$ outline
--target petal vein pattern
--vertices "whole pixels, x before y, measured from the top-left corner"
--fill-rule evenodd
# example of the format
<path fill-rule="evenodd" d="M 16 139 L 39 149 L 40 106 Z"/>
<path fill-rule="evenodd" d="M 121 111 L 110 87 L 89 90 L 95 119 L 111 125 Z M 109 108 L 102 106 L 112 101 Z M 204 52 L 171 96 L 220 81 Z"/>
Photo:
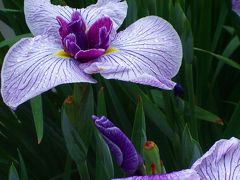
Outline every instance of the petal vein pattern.
<path fill-rule="evenodd" d="M 240 144 L 240 140 L 234 137 L 229 140 L 225 140 L 225 139 L 218 141 L 199 159 L 194 163 L 191 169 L 192 169 L 196 170 L 201 177 L 202 179 L 207 180 L 236 180 L 240 179 L 240 147 L 239 149 Z"/>
<path fill-rule="evenodd" d="M 161 174 L 146 176 L 135 176 L 127 178 L 112 179 L 115 180 L 201 180 L 199 175 L 198 175 L 196 171 L 189 169 L 186 170 L 178 171 L 166 174 Z"/>
<path fill-rule="evenodd" d="M 21 40 L 12 47 L 9 51 L 5 57 L 4 62 L 2 69 L 1 76 L 1 85 L 2 83 L 1 91 L 4 102 L 10 107 L 15 108 L 20 104 L 35 96 L 36 96 L 60 84 L 79 82 L 87 82 L 94 83 L 95 81 L 89 76 L 84 73 L 81 69 L 81 64 L 77 61 L 73 59 L 66 57 L 65 58 L 56 56 L 54 54 L 62 49 L 59 41 L 54 40 L 54 38 L 47 36 L 38 36 L 34 38 L 26 38 Z"/>
<path fill-rule="evenodd" d="M 24 11 L 27 24 L 34 36 L 39 35 L 46 33 L 51 33 L 52 35 L 59 36 L 58 33 L 59 26 L 57 20 L 56 22 L 56 17 L 59 16 L 63 17 L 67 21 L 71 21 L 71 15 L 74 11 L 78 11 L 82 14 L 83 18 L 86 22 L 87 26 L 89 27 L 98 19 L 105 16 L 110 17 L 113 22 L 114 29 L 117 29 L 121 25 L 125 18 L 127 13 L 127 4 L 125 1 L 113 0 L 109 0 L 107 1 L 103 0 L 99 0 L 96 4 L 89 6 L 86 8 L 79 9 L 73 8 L 66 6 L 52 5 L 50 0 L 24 0 Z"/>
<path fill-rule="evenodd" d="M 87 73 L 93 73 L 100 72 L 102 76 L 108 79 L 115 79 L 134 82 L 153 86 L 165 89 L 173 89 L 176 83 L 172 82 L 171 78 L 175 76 L 179 70 L 182 59 L 182 45 L 179 36 L 170 24 L 161 18 L 153 16 L 149 16 L 139 20 L 117 35 L 110 45 L 110 47 L 119 50 L 115 53 L 110 53 L 100 58 L 88 68 L 84 70 Z"/>
<path fill-rule="evenodd" d="M 126 1 L 116 0 L 98 0 L 98 2 L 96 4 L 89 6 L 85 9 L 82 9 L 81 14 L 82 12 L 83 18 L 84 16 L 87 21 L 86 23 L 89 25 L 92 25 L 96 20 L 105 16 L 106 16 L 110 17 L 113 22 L 113 28 L 116 30 L 120 27 L 126 17 L 127 13 L 127 10 L 128 6 Z"/>

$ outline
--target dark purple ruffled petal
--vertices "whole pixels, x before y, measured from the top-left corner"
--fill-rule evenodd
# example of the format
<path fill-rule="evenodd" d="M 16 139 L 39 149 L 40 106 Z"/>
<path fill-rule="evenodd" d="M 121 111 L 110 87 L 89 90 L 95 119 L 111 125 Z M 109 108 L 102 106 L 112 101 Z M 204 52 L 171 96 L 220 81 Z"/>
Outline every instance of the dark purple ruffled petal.
<path fill-rule="evenodd" d="M 81 61 L 79 62 L 86 62 L 90 60 L 93 60 L 97 58 L 105 53 L 105 50 L 103 49 L 91 49 L 87 50 L 81 50 L 76 53 L 74 57 L 76 59 Z"/>
<path fill-rule="evenodd" d="M 109 36 L 112 30 L 113 23 L 112 23 L 111 19 L 107 17 L 103 17 L 95 22 L 90 28 L 87 34 L 87 35 L 89 42 L 89 47 L 92 48 L 102 48 L 107 49 L 108 47 L 109 46 L 105 46 L 109 43 Z"/>
<path fill-rule="evenodd" d="M 77 43 L 79 47 L 83 50 L 89 49 L 88 48 L 88 43 L 86 33 L 85 35 L 86 26 L 82 18 L 80 13 L 76 11 L 72 15 L 72 21 L 68 24 L 67 29 L 69 33 L 71 33 L 75 34 Z"/>
<path fill-rule="evenodd" d="M 72 56 L 75 56 L 76 53 L 80 51 L 80 47 L 76 44 L 76 38 L 74 34 L 70 34 L 66 36 L 63 43 L 65 52 L 66 52 Z"/>
<path fill-rule="evenodd" d="M 96 126 L 105 139 L 111 151 L 111 152 L 119 164 L 121 162 L 120 167 L 128 174 L 132 174 L 138 169 L 139 165 L 139 157 L 133 145 L 126 135 L 118 128 L 111 123 L 106 117 L 97 118 L 96 116 L 92 116 Z M 120 160 L 122 155 L 122 163 Z M 119 151 L 120 149 L 121 153 Z"/>
<path fill-rule="evenodd" d="M 81 16 L 80 12 L 76 11 L 71 14 L 71 20 L 68 24 L 62 17 L 57 17 L 58 22 L 60 26 L 59 31 L 60 37 L 61 35 L 63 47 L 65 52 L 73 57 L 73 58 L 78 60 L 83 63 L 93 60 L 101 56 L 105 53 L 106 49 L 108 49 L 110 40 L 110 36 L 112 32 L 112 27 L 113 25 L 111 19 L 107 17 L 102 18 L 95 22 L 90 28 L 88 32 L 86 32 L 86 26 L 84 21 Z"/>
<path fill-rule="evenodd" d="M 56 17 L 56 18 L 60 26 L 59 30 L 59 34 L 62 38 L 62 41 L 69 33 L 67 29 L 67 27 L 68 23 L 61 17 L 60 16 Z"/>

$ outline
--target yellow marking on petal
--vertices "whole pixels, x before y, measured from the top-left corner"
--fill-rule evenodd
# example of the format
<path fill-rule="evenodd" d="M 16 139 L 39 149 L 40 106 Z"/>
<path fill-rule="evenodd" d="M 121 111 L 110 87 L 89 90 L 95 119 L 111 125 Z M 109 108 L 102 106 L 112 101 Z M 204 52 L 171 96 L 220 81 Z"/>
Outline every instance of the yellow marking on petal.
<path fill-rule="evenodd" d="M 99 70 L 101 72 L 105 70 L 103 67 L 100 67 Z"/>
<path fill-rule="evenodd" d="M 104 55 L 108 55 L 112 53 L 114 53 L 120 51 L 116 48 L 110 47 L 105 51 Z"/>
<path fill-rule="evenodd" d="M 71 58 L 71 56 L 63 50 L 60 50 L 55 53 L 52 55 L 62 58 Z"/>

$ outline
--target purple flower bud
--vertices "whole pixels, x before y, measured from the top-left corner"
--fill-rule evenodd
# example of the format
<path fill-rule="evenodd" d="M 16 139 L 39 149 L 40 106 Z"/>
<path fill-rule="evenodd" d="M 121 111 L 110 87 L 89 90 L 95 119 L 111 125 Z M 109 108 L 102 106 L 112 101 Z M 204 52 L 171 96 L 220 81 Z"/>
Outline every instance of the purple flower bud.
<path fill-rule="evenodd" d="M 96 126 L 100 132 L 108 146 L 112 154 L 116 160 L 118 165 L 128 174 L 133 174 L 137 171 L 139 166 L 143 165 L 143 162 L 141 158 L 138 154 L 135 148 L 131 142 L 125 134 L 110 121 L 105 117 L 103 116 L 100 118 L 96 116 L 93 115 L 92 118 Z"/>

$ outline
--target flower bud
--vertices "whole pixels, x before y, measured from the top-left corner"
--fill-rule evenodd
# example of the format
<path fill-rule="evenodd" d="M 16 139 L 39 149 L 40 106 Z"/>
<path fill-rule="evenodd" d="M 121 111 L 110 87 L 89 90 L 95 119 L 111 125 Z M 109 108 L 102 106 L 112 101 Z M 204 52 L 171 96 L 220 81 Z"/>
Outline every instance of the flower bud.
<path fill-rule="evenodd" d="M 135 173 L 139 168 L 139 167 L 143 165 L 143 162 L 141 158 L 138 154 L 134 146 L 125 134 L 118 128 L 109 120 L 105 117 L 103 116 L 100 118 L 96 116 L 92 116 L 93 121 L 103 137 L 109 148 L 118 165 L 123 169 L 123 171 L 130 175 Z"/>
<path fill-rule="evenodd" d="M 144 145 L 144 158 L 147 174 L 150 175 L 165 173 L 165 169 L 161 160 L 160 159 L 160 155 L 159 150 L 156 144 L 152 141 L 147 141 Z"/>

